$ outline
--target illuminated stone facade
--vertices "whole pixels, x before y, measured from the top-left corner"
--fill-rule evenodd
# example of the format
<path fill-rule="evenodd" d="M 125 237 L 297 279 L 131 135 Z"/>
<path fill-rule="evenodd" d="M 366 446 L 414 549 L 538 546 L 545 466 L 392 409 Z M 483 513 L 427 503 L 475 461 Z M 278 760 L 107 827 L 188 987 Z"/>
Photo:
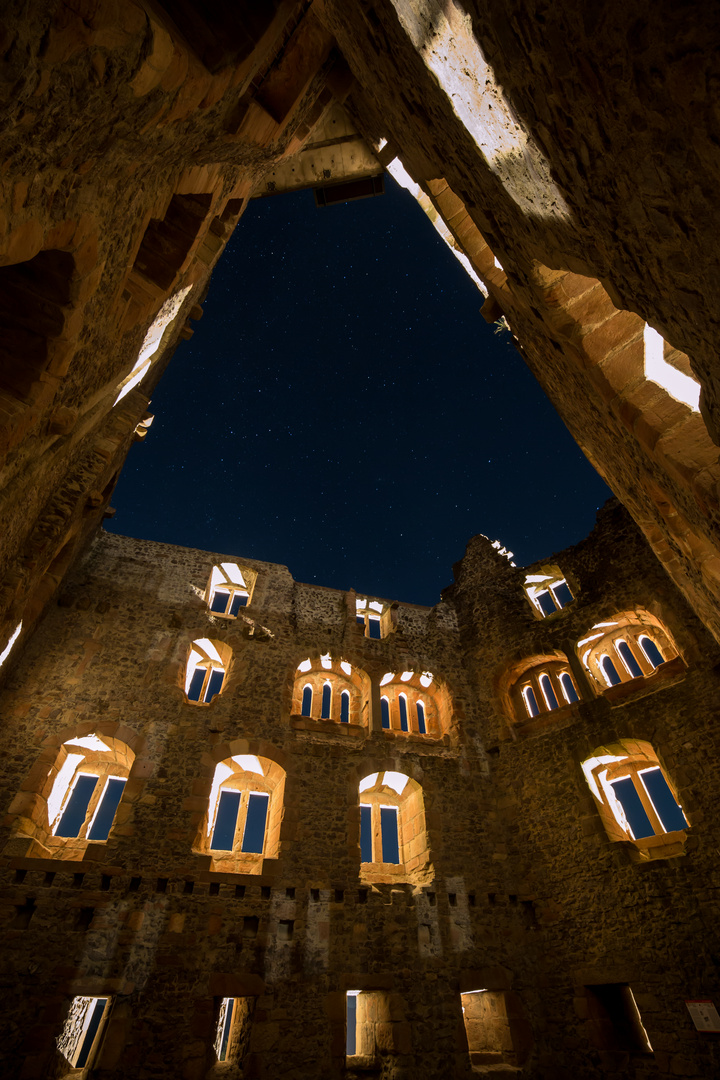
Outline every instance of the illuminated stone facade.
<path fill-rule="evenodd" d="M 718 25 L 708 4 L 599 5 L 399 0 L 268 0 L 215 5 L 212 21 L 195 0 L 33 0 L 2 11 L 0 234 L 0 651 L 7 688 L 3 711 L 6 907 L 7 1075 L 63 1074 L 55 1039 L 104 1075 L 197 1077 L 213 1070 L 264 1076 L 340 1075 L 345 1066 L 346 990 L 358 990 L 355 1065 L 402 1077 L 501 1067 L 535 1076 L 714 1075 L 714 1035 L 696 1036 L 681 1000 L 715 993 L 714 774 L 715 647 L 720 635 L 717 188 Z M 216 262 L 250 198 L 305 186 L 369 195 L 385 168 L 404 181 L 487 296 L 482 311 L 490 322 L 504 315 L 522 354 L 588 457 L 634 517 L 657 562 L 619 511 L 606 512 L 597 535 L 556 559 L 574 600 L 546 618 L 527 598 L 525 577 L 482 540 L 472 541 L 452 590 L 433 612 L 382 603 L 380 637 L 357 622 L 357 598 L 294 584 L 284 569 L 259 564 L 248 611 L 206 614 L 212 556 L 96 536 L 131 441 L 148 433 L 147 401 L 178 343 L 192 334 Z M 231 760 L 238 791 L 262 762 L 268 850 L 214 855 L 210 797 L 218 766 Z M 647 844 L 628 840 L 617 784 L 626 781 L 646 804 L 650 772 L 692 824 Z M 389 884 L 375 858 L 360 866 L 360 784 L 367 776 L 374 854 L 383 841 L 379 808 L 395 805 L 400 860 Z M 82 776 L 89 800 L 79 833 L 64 815 Z M 109 778 L 122 793 L 108 840 L 95 839 L 110 811 Z M 234 1026 L 224 1042 L 214 1023 L 222 1008 Z M 631 987 L 655 1054 L 634 1022 Z M 316 693 L 315 712 L 302 709 L 306 684 Z M 191 642 L 203 643 L 187 682 Z"/>

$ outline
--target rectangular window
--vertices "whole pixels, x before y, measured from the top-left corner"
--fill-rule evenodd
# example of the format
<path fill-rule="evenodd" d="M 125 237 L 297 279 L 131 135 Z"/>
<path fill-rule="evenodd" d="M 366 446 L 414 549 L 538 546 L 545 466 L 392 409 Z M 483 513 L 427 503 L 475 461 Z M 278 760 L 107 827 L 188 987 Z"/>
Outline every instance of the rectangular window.
<path fill-rule="evenodd" d="M 113 823 L 117 809 L 121 800 L 126 782 L 126 778 L 109 777 L 87 834 L 89 840 L 106 841 Z"/>
<path fill-rule="evenodd" d="M 227 590 L 217 589 L 214 594 L 210 608 L 212 612 L 224 614 L 226 613 L 228 600 L 229 600 L 230 594 Z"/>
<path fill-rule="evenodd" d="M 346 995 L 346 1054 L 353 1057 L 357 1051 L 357 998 L 359 995 L 359 991 L 348 991 Z"/>
<path fill-rule="evenodd" d="M 219 694 L 222 688 L 225 673 L 222 668 L 213 667 L 210 674 L 206 691 L 204 697 L 204 702 L 210 702 L 215 695 Z"/>
<path fill-rule="evenodd" d="M 230 614 L 236 617 L 241 607 L 247 606 L 249 598 L 248 594 L 240 592 L 234 592 L 230 609 Z"/>
<path fill-rule="evenodd" d="M 666 832 L 686 829 L 688 824 L 681 808 L 676 801 L 662 771 L 658 766 L 647 770 L 642 770 L 639 775 L 660 821 Z"/>
<path fill-rule="evenodd" d="M 227 1058 L 228 1047 L 232 1025 L 235 1002 L 235 998 L 224 998 L 222 1001 L 215 1046 L 217 1059 L 219 1061 L 225 1061 Z"/>
<path fill-rule="evenodd" d="M 110 998 L 104 997 L 96 998 L 80 996 L 73 998 L 70 1009 L 61 1034 L 57 1040 L 58 1049 L 72 1067 L 79 1070 L 91 1063 L 99 1044 L 102 1023 L 107 1013 Z"/>
<path fill-rule="evenodd" d="M 626 777 L 611 782 L 611 786 L 625 812 L 634 840 L 655 835 L 655 831 L 652 826 L 648 816 L 631 777 Z"/>
<path fill-rule="evenodd" d="M 200 701 L 206 674 L 205 668 L 197 667 L 193 673 L 187 692 L 188 699 L 195 702 Z"/>
<path fill-rule="evenodd" d="M 555 582 L 551 587 L 558 608 L 562 609 L 574 599 L 566 581 Z"/>
<path fill-rule="evenodd" d="M 399 864 L 398 809 L 393 806 L 380 806 L 380 813 L 382 848 L 382 862 L 392 864 Z"/>
<path fill-rule="evenodd" d="M 247 813 L 241 851 L 248 853 L 262 854 L 264 846 L 265 829 L 269 800 L 269 795 L 265 793 L 257 793 L 253 792 L 249 795 Z"/>
<path fill-rule="evenodd" d="M 221 790 L 211 845 L 212 849 L 217 850 L 232 851 L 234 844 L 234 839 L 240 804 L 241 795 L 240 791 L 226 790 Z"/>
<path fill-rule="evenodd" d="M 77 779 L 64 811 L 55 830 L 55 836 L 66 838 L 77 837 L 85 821 L 89 804 L 98 782 L 98 776 L 80 774 Z"/>
<path fill-rule="evenodd" d="M 361 862 L 373 862 L 372 841 L 372 806 L 365 804 L 361 804 L 360 809 L 361 813 L 360 832 Z"/>
<path fill-rule="evenodd" d="M 400 694 L 398 699 L 399 703 L 400 729 L 404 732 L 408 732 L 408 723 L 407 700 L 404 694 Z"/>
<path fill-rule="evenodd" d="M 546 589 L 536 595 L 537 602 L 544 616 L 554 614 L 557 609 L 553 601 L 551 594 Z"/>
<path fill-rule="evenodd" d="M 373 639 L 381 639 L 381 622 L 379 617 L 373 616 L 368 616 L 368 636 Z"/>

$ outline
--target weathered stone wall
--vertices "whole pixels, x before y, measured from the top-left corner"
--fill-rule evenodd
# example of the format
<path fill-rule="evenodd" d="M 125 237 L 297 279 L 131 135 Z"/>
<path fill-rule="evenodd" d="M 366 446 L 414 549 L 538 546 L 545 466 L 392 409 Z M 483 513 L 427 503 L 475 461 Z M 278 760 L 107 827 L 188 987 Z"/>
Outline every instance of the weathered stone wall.
<path fill-rule="evenodd" d="M 609 1053 L 593 1047 L 584 986 L 610 982 L 631 984 L 655 1052 L 653 1057 L 618 1055 L 611 1060 L 617 1076 L 712 1075 L 716 1043 L 694 1032 L 683 998 L 712 996 L 716 984 L 712 932 L 715 897 L 717 646 L 675 591 L 623 510 L 609 505 L 589 540 L 553 558 L 577 592 L 571 605 L 548 620 L 538 620 L 522 589 L 525 575 L 480 536 L 472 541 L 441 604 L 434 610 L 399 605 L 397 629 L 382 641 L 363 637 L 346 594 L 293 582 L 286 568 L 250 560 L 258 575 L 251 605 L 233 622 L 210 616 L 202 596 L 213 562 L 235 558 L 100 534 L 21 658 L 15 661 L 2 702 L 4 983 L 24 987 L 4 1009 L 3 1068 L 6 1076 L 45 1076 L 70 998 L 77 994 L 114 994 L 115 1004 L 95 1073 L 129 1077 L 214 1075 L 212 1044 L 219 997 L 253 998 L 247 1055 L 241 1076 L 343 1076 L 345 989 L 379 994 L 375 1027 L 381 1076 L 469 1076 L 459 992 L 484 988 L 506 996 L 525 1076 L 550 1079 L 607 1076 Z M 589 693 L 537 735 L 525 736 L 504 712 L 496 691 L 500 673 L 523 656 L 569 648 L 597 621 L 637 606 L 654 612 L 668 629 L 688 666 L 679 676 L 614 705 Z M 289 715 L 296 664 L 328 652 L 364 669 L 377 685 L 386 671 L 429 670 L 446 685 L 454 718 L 450 737 L 434 740 L 384 732 L 376 714 L 359 737 L 347 738 L 341 724 L 298 725 Z M 107 843 L 90 844 L 76 861 L 59 860 L 17 829 L 20 814 L 62 741 L 91 732 L 124 740 L 136 754 L 118 817 Z M 683 857 L 640 865 L 631 859 L 632 842 L 610 843 L 579 766 L 593 748 L 619 738 L 647 738 L 673 781 L 691 824 Z M 278 858 L 263 858 L 259 873 L 217 873 L 192 849 L 205 812 L 214 764 L 235 752 L 268 756 L 286 772 Z M 360 872 L 357 784 L 365 775 L 385 768 L 407 773 L 422 791 L 431 873 L 418 883 L 402 873 Z M 181 686 L 190 641 L 208 635 L 234 650 L 228 685 L 209 707 L 189 704 Z"/>

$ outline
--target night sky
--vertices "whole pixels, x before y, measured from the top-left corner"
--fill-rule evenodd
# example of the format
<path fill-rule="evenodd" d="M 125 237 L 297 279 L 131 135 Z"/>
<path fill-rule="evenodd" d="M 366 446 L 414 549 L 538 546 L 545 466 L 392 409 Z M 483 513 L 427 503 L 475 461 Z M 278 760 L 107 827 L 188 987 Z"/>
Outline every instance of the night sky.
<path fill-rule="evenodd" d="M 580 452 L 506 335 L 497 335 L 478 312 L 483 298 L 407 192 L 386 175 L 386 195 L 318 210 L 311 190 L 252 201 L 217 267 L 192 341 L 181 343 L 151 400 L 155 420 L 145 441 L 133 447 L 111 503 L 118 511 L 105 527 L 120 534 L 285 564 L 296 580 L 421 604 L 435 604 L 470 536 L 481 532 L 511 548 L 520 566 L 576 543 L 591 530 L 597 509 L 611 494 Z"/>

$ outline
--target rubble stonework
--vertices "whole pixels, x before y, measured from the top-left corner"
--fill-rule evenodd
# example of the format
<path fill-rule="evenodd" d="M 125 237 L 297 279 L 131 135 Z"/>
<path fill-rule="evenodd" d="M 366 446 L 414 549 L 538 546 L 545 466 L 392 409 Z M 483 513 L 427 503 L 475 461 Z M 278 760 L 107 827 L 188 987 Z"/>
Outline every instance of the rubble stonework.
<path fill-rule="evenodd" d="M 6 1001 L 3 1076 L 65 1075 L 56 1042 L 77 996 L 110 996 L 113 1002 L 92 1075 L 106 1077 L 186 1076 L 345 1076 L 364 1065 L 385 1078 L 465 1076 L 488 1069 L 538 1078 L 681 1075 L 703 1079 L 714 1072 L 715 1036 L 699 1037 L 683 1002 L 715 994 L 711 917 L 717 889 L 714 832 L 717 827 L 716 643 L 676 591 L 623 509 L 610 502 L 589 539 L 553 558 L 571 584 L 575 598 L 549 619 L 537 619 L 523 589 L 529 568 L 513 567 L 484 536 L 473 538 L 440 604 L 431 609 L 397 603 L 397 627 L 386 639 L 369 639 L 355 617 L 355 595 L 295 582 L 282 566 L 100 533 L 11 673 L 2 700 L 4 971 L 22 978 L 22 992 Z M 690 824 L 677 851 L 648 860 L 628 836 L 609 837 L 580 766 L 594 751 L 621 740 L 650 743 Z M 130 747 L 128 782 L 107 842 L 48 839 L 35 826 L 62 745 L 91 736 Z M 208 804 L 216 764 L 234 755 L 255 755 L 283 778 L 263 853 L 228 862 L 207 849 Z M 593 688 L 574 647 L 594 624 L 635 609 L 653 613 L 683 660 L 667 677 L 642 678 L 618 701 Z M 419 801 L 406 819 L 409 845 L 400 866 L 360 861 L 359 782 L 385 769 L 408 776 Z M 499 693 L 504 673 L 521 659 L 560 650 L 570 656 L 581 701 L 549 712 L 541 729 L 524 729 Z M 327 656 L 362 674 L 363 718 L 306 720 L 293 696 L 299 663 L 332 673 Z M 378 704 L 385 674 L 431 673 L 445 727 L 426 735 L 382 728 Z M 615 1046 L 592 1017 L 593 986 L 629 984 L 653 1050 L 652 1056 Z M 207 706 L 187 701 L 183 675 L 191 641 L 210 635 L 233 653 L 223 689 Z M 231 561 L 257 572 L 251 602 L 236 619 L 217 619 L 203 596 L 213 565 Z M 216 1063 L 217 1022 L 226 997 L 238 999 L 245 1018 L 232 1063 Z M 358 990 L 364 1053 L 345 1059 L 346 990 Z M 460 996 L 479 989 L 489 994 L 482 1004 Z"/>
<path fill-rule="evenodd" d="M 5 944 L 4 1076 L 66 1075 L 96 1022 L 95 1048 L 72 1075 L 147 1077 L 408 1076 L 517 1075 L 542 1078 L 685 1076 L 704 1080 L 717 1072 L 716 1034 L 696 1032 L 683 1001 L 717 997 L 714 737 L 720 608 L 716 240 L 718 23 L 709 4 L 588 5 L 428 0 L 244 0 L 212 7 L 172 0 L 11 0 L 1 13 L 0 237 L 0 624 Z M 452 586 L 432 610 L 383 600 L 378 638 L 356 621 L 357 596 L 295 582 L 286 568 L 250 560 L 252 597 L 236 616 L 208 612 L 205 591 L 217 555 L 98 534 L 130 444 L 148 435 L 148 401 L 178 344 L 192 335 L 216 263 L 251 199 L 303 186 L 318 187 L 318 202 L 379 191 L 384 169 L 401 178 L 485 294 L 484 318 L 504 318 L 521 353 L 581 447 L 635 520 L 611 506 L 587 541 L 534 567 L 518 569 L 483 536 L 472 539 Z M 212 781 L 225 761 L 236 790 L 251 784 L 255 759 L 263 764 L 268 813 L 265 850 L 219 854 L 210 847 Z M 644 769 L 660 770 L 691 826 L 638 842 L 629 837 L 608 778 L 625 759 L 638 798 Z M 379 850 L 383 804 L 400 822 L 399 863 L 360 862 L 359 783 L 371 775 L 365 796 Z M 62 837 L 68 787 L 80 773 L 97 779 L 82 830 Z M 543 613 L 524 586 L 558 568 L 573 599 Z M 661 363 L 698 383 L 699 407 L 676 398 L 649 368 L 649 341 Z M 125 787 L 107 841 L 91 837 L 108 774 Z M 186 663 L 194 640 L 207 677 L 196 701 L 186 699 Z M 346 991 L 358 991 L 356 1053 L 345 1059 Z M 605 687 L 605 647 L 620 665 L 622 642 L 638 663 Z M 325 683 L 349 701 L 323 717 Z M 659 666 L 641 652 L 644 633 L 665 653 Z M 233 1016 L 226 1061 L 217 1022 L 219 1016 Z M 222 691 L 206 703 L 213 663 L 223 672 Z M 303 709 L 305 660 L 315 705 Z"/>

